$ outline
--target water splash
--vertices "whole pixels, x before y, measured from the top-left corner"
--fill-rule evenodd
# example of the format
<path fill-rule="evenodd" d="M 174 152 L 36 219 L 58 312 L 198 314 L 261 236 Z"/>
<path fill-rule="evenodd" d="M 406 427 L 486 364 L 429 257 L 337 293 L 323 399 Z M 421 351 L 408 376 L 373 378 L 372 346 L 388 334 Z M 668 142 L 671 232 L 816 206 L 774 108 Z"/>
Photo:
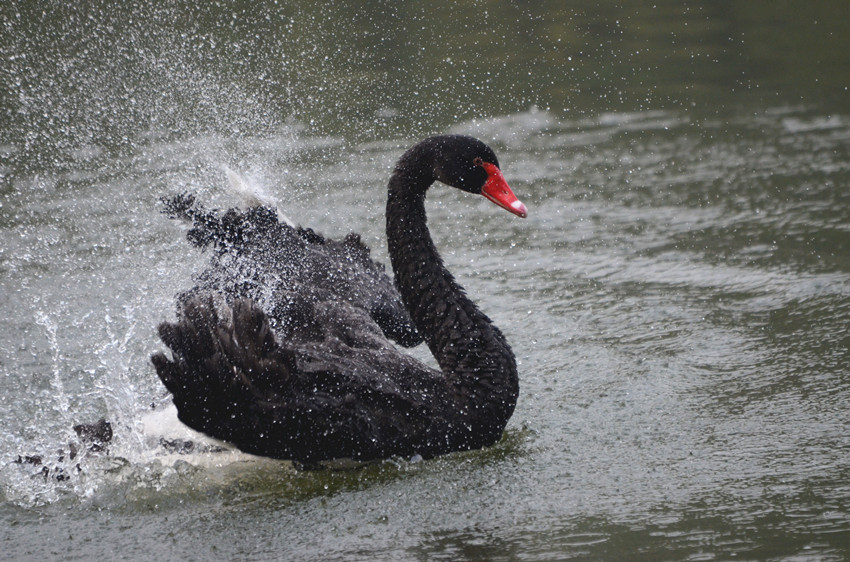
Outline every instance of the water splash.
<path fill-rule="evenodd" d="M 146 324 L 149 320 L 139 313 L 145 305 L 144 297 L 140 296 L 117 311 L 107 307 L 99 324 L 104 336 L 99 342 L 88 344 L 83 352 L 97 364 L 95 368 L 74 371 L 67 333 L 76 333 L 92 320 L 94 313 L 70 320 L 68 310 L 36 311 L 34 317 L 46 340 L 50 357 L 48 393 L 33 393 L 27 398 L 31 403 L 26 409 L 34 412 L 25 435 L 9 432 L 2 436 L 4 453 L 11 456 L 0 460 L 0 488 L 6 500 L 21 507 L 32 508 L 64 501 L 115 504 L 136 496 L 168 489 L 183 490 L 190 481 L 192 487 L 220 484 L 235 474 L 227 467 L 266 462 L 227 448 L 183 426 L 178 420 L 173 406 L 163 407 L 166 397 L 145 400 L 147 389 L 137 383 L 139 355 L 148 353 L 138 346 L 140 323 Z M 71 429 L 76 424 L 94 422 L 92 402 L 114 428 L 113 438 L 102 447 L 83 440 Z M 88 385 L 93 389 L 74 396 L 79 389 Z M 80 412 L 74 409 L 81 401 L 88 403 Z"/>
<path fill-rule="evenodd" d="M 38 311 L 36 315 L 36 324 L 42 327 L 48 342 L 51 351 L 52 369 L 52 374 L 50 383 L 54 391 L 55 401 L 52 407 L 63 419 L 67 418 L 70 408 L 61 374 L 61 363 L 63 358 L 60 349 L 57 336 L 58 325 L 56 321 L 43 311 Z"/>

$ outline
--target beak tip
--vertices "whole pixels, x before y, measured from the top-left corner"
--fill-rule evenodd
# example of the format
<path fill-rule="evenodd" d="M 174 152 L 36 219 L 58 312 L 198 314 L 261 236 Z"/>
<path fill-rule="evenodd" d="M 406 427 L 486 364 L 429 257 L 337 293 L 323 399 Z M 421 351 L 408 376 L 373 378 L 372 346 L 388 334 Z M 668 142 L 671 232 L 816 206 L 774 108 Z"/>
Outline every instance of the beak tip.
<path fill-rule="evenodd" d="M 522 218 L 526 218 L 528 213 L 527 212 L 527 208 L 520 200 L 516 200 L 511 203 L 511 207 L 516 215 Z"/>

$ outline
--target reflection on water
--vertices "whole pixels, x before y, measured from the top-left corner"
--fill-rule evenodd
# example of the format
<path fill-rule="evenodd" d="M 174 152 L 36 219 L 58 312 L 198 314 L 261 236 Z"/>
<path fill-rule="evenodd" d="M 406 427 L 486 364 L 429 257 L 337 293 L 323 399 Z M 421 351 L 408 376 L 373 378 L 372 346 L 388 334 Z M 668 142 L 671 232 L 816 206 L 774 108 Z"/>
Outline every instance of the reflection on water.
<path fill-rule="evenodd" d="M 2 10 L 0 144 L 0 477 L 7 556 L 52 558 L 138 552 L 162 557 L 340 559 L 692 558 L 847 557 L 850 501 L 850 377 L 850 112 L 847 105 L 848 30 L 845 4 L 635 3 L 590 8 L 545 2 L 456 4 L 432 13 L 410 2 L 368 10 L 344 4 L 321 11 L 302 1 L 282 7 L 107 6 L 50 10 L 15 4 Z M 204 260 L 183 239 L 183 230 L 157 213 L 159 196 L 188 189 L 219 206 L 231 205 L 223 166 L 238 170 L 282 202 L 284 212 L 331 236 L 357 229 L 385 262 L 382 227 L 386 177 L 395 158 L 417 137 L 434 131 L 472 133 L 491 142 L 516 193 L 530 207 L 528 220 L 512 220 L 462 193 L 435 187 L 428 208 L 434 236 L 448 266 L 504 332 L 517 353 L 523 390 L 505 439 L 493 449 L 414 463 L 399 460 L 319 473 L 296 473 L 289 465 L 240 457 L 166 458 L 142 419 L 169 401 L 147 360 L 160 346 L 154 326 L 173 315 L 173 294 L 191 283 Z M 82 471 L 67 482 L 41 478 L 36 467 L 12 462 L 20 454 L 50 455 L 73 439 L 73 423 L 112 419 L 116 435 L 108 456 L 87 456 Z"/>

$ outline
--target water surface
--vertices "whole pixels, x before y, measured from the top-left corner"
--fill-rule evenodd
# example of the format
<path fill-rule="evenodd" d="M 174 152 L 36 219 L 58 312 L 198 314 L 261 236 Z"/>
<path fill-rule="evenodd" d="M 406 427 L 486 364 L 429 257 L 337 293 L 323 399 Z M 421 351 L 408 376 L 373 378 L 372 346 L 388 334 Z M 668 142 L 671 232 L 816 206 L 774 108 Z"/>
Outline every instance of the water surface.
<path fill-rule="evenodd" d="M 0 147 L 0 507 L 4 553 L 14 558 L 389 559 L 843 559 L 850 555 L 850 332 L 850 39 L 846 3 L 606 3 L 591 9 L 582 4 L 468 2 L 431 13 L 411 2 L 369 8 L 342 3 L 331 10 L 302 1 L 284 6 L 228 4 L 220 7 L 115 5 L 76 9 L 14 4 L 2 9 Z M 189 286 L 206 259 L 187 246 L 183 228 L 158 213 L 159 197 L 188 189 L 220 208 L 235 204 L 223 167 L 233 168 L 279 201 L 283 212 L 330 236 L 359 230 L 377 258 L 387 261 L 382 229 L 386 179 L 396 156 L 422 135 L 440 132 L 475 134 L 494 146 L 511 187 L 529 207 L 529 219 L 516 219 L 486 201 L 437 186 L 429 196 L 429 225 L 450 269 L 509 338 L 520 366 L 522 396 L 502 441 L 492 448 L 419 462 L 397 459 L 354 469 L 297 473 L 289 464 L 226 456 L 165 457 L 144 417 L 169 402 L 147 358 L 160 348 L 155 325 L 174 316 L 173 294 Z M 21 454 L 39 454 L 50 460 L 73 436 L 71 425 L 103 417 L 113 420 L 116 435 L 108 456 L 89 455 L 68 481 L 42 477 L 37 467 L 13 462 Z"/>

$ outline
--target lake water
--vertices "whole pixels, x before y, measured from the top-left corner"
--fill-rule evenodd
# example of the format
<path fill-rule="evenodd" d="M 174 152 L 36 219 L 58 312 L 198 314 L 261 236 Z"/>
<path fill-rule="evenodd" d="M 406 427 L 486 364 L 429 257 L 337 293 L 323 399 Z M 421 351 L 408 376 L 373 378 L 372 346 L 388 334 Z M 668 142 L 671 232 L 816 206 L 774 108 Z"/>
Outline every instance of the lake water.
<path fill-rule="evenodd" d="M 565 559 L 847 559 L 850 551 L 850 3 L 842 2 L 596 2 L 462 2 L 431 12 L 417 2 L 321 5 L 312 3 L 149 6 L 125 3 L 75 8 L 12 2 L 0 9 L 0 508 L 2 556 L 12 559 L 560 560 Z M 429 225 L 449 268 L 510 340 L 522 376 L 519 403 L 502 441 L 490 449 L 417 462 L 399 459 L 353 468 L 298 473 L 287 463 L 223 454 L 165 455 L 158 439 L 181 431 L 160 414 L 170 402 L 148 359 L 161 348 L 155 325 L 174 316 L 174 297 L 206 263 L 185 241 L 184 228 L 159 214 L 159 197 L 188 190 L 221 209 L 234 204 L 224 169 L 233 169 L 279 202 L 283 213 L 330 236 L 356 230 L 386 263 L 383 217 L 387 176 L 397 155 L 424 134 L 470 133 L 491 144 L 513 189 L 529 208 L 529 219 L 520 220 L 477 198 L 436 186 L 429 195 Z M 116 434 L 107 456 L 87 453 L 58 480 L 56 453 L 75 437 L 72 424 L 110 419 Z M 41 455 L 52 471 L 46 479 L 35 465 L 15 462 L 19 455 Z"/>

